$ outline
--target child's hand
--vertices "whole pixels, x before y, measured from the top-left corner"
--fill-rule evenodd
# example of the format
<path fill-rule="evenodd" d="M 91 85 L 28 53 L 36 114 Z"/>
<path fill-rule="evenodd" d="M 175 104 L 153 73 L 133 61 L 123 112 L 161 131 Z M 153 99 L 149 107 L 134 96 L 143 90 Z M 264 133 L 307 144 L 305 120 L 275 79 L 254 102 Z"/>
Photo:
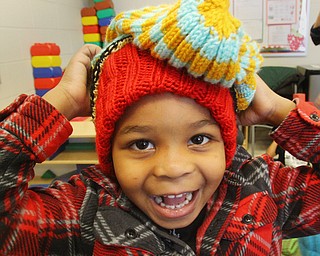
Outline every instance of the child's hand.
<path fill-rule="evenodd" d="M 90 105 L 89 94 L 88 90 L 86 86 L 88 73 L 89 72 L 92 58 L 102 49 L 96 45 L 90 44 L 86 44 L 72 57 L 67 67 L 59 84 L 42 97 L 54 106 L 64 115 L 70 120 L 75 117 L 80 116 L 90 116 Z"/>
<path fill-rule="evenodd" d="M 281 123 L 291 110 L 295 108 L 295 103 L 285 98 L 284 98 L 272 91 L 258 75 L 256 75 L 257 85 L 256 92 L 252 103 L 246 110 L 239 113 L 238 117 L 241 125 L 248 126 L 256 124 L 269 124 L 274 126 L 278 126 Z"/>

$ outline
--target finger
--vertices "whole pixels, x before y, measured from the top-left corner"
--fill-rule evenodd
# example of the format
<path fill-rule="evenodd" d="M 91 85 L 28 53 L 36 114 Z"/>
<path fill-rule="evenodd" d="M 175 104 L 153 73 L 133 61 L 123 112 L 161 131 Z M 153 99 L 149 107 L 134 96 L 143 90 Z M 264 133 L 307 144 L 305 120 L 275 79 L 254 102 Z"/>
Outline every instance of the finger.
<path fill-rule="evenodd" d="M 85 44 L 81 50 L 81 61 L 82 63 L 86 68 L 88 71 L 91 67 L 91 62 L 95 55 L 96 56 L 101 50 L 101 49 L 99 46 L 91 44 Z"/>
<path fill-rule="evenodd" d="M 84 46 L 84 50 L 83 52 L 91 61 L 94 57 L 94 56 L 98 54 L 101 50 L 102 49 L 98 46 L 93 44 L 87 44 Z"/>

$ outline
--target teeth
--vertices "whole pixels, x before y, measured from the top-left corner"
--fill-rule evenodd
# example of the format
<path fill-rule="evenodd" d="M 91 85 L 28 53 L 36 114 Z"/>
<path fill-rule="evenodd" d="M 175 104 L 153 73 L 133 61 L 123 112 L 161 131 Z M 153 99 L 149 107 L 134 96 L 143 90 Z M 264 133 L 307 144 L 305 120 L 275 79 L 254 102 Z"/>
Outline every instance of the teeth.
<path fill-rule="evenodd" d="M 159 196 L 155 196 L 154 199 L 157 204 L 158 204 L 162 203 L 162 198 Z"/>
<path fill-rule="evenodd" d="M 166 208 L 174 210 L 172 209 L 175 209 L 175 206 L 173 205 L 165 205 Z"/>
<path fill-rule="evenodd" d="M 190 203 L 191 199 L 192 201 L 193 196 L 191 192 L 186 192 L 188 193 L 182 193 L 178 195 L 170 195 L 158 196 L 154 196 L 154 201 L 160 206 L 165 208 L 174 210 L 175 209 L 179 209 Z M 186 200 L 183 202 L 177 205 L 168 205 L 163 203 L 163 197 L 166 197 L 172 199 L 176 198 L 180 198 L 182 197 L 185 196 Z"/>

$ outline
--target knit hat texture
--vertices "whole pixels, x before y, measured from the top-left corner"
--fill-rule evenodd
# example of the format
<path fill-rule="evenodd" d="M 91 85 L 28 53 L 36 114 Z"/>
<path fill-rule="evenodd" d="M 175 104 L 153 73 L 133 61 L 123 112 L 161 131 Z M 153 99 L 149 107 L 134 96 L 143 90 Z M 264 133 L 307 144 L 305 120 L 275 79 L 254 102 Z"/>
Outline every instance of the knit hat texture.
<path fill-rule="evenodd" d="M 99 159 L 99 163 L 102 170 L 110 175 L 114 175 L 111 152 L 112 138 L 115 129 L 116 123 L 124 113 L 127 108 L 132 105 L 144 96 L 169 92 L 184 97 L 192 98 L 199 104 L 208 109 L 213 117 L 220 126 L 225 148 L 226 161 L 227 167 L 231 162 L 235 151 L 237 130 L 235 112 L 232 106 L 233 102 L 229 89 L 197 79 L 190 75 L 186 69 L 178 69 L 172 66 L 167 62 L 152 57 L 148 51 L 139 49 L 131 43 L 127 43 L 123 48 L 109 55 L 105 60 L 99 77 L 97 89 L 97 98 L 95 104 L 96 111 L 95 124 L 97 132 L 96 139 L 96 147 Z"/>
<path fill-rule="evenodd" d="M 236 93 L 238 110 L 243 110 L 248 107 L 254 96 L 256 85 L 254 75 L 259 69 L 262 61 L 258 44 L 249 37 L 244 31 L 239 20 L 232 16 L 229 10 L 229 0 L 180 0 L 176 4 L 151 7 L 121 13 L 113 19 L 106 33 L 106 43 L 111 42 L 120 35 L 133 35 L 133 43 L 140 48 L 149 50 L 153 56 L 159 59 L 166 60 L 173 66 L 177 68 L 186 67 L 189 73 L 196 77 L 200 77 L 213 84 L 220 84 L 228 88 L 233 86 Z"/>
<path fill-rule="evenodd" d="M 93 66 L 92 107 L 97 133 L 96 142 L 99 161 L 103 171 L 113 175 L 111 150 L 112 138 L 116 123 L 124 113 L 126 109 L 144 96 L 168 92 L 185 97 L 191 98 L 209 110 L 220 127 L 225 146 L 226 163 L 229 167 L 235 152 L 237 130 L 235 112 L 235 105 L 238 110 L 245 110 L 253 99 L 256 87 L 254 74 L 259 70 L 262 60 L 257 43 L 253 41 L 244 31 L 240 22 L 229 13 L 229 0 L 180 0 L 176 4 L 151 7 L 121 13 L 113 19 L 106 32 L 106 42 L 102 52 L 93 59 Z M 232 99 L 230 87 L 235 92 L 236 98 Z"/>

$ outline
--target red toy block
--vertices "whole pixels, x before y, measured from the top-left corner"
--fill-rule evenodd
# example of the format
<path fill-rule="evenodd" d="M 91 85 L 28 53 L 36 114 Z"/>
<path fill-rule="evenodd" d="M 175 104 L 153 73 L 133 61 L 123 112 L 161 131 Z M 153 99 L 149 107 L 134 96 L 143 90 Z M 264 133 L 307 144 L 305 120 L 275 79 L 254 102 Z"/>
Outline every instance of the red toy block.
<path fill-rule="evenodd" d="M 38 78 L 34 79 L 34 85 L 35 89 L 39 90 L 50 89 L 54 88 L 60 81 L 61 79 L 61 77 L 56 77 L 58 78 Z"/>
<path fill-rule="evenodd" d="M 59 55 L 60 53 L 60 47 L 54 43 L 36 43 L 32 45 L 30 49 L 31 56 L 44 56 Z"/>
<path fill-rule="evenodd" d="M 95 9 L 97 10 L 101 10 L 110 8 L 114 8 L 113 2 L 110 0 L 106 0 L 101 2 L 96 2 L 94 6 Z"/>
<path fill-rule="evenodd" d="M 83 26 L 83 30 L 82 28 L 83 34 L 101 33 L 99 31 L 99 26 L 97 25 L 90 25 L 86 26 Z"/>
<path fill-rule="evenodd" d="M 85 7 L 81 9 L 81 16 L 84 17 L 91 16 L 95 16 L 96 14 L 96 9 L 93 7 Z"/>

